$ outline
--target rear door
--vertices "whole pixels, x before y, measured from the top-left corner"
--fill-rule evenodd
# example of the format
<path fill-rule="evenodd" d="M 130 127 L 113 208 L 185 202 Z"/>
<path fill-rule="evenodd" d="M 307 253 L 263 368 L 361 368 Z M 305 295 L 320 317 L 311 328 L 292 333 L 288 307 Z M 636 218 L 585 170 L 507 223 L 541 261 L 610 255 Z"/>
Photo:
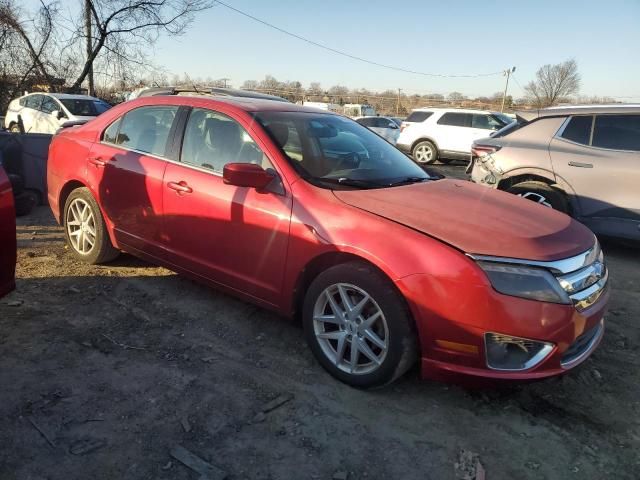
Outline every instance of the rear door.
<path fill-rule="evenodd" d="M 640 238 L 640 203 L 638 199 L 638 186 L 640 186 L 640 115 L 587 115 L 570 117 L 556 135 L 550 145 L 550 152 L 555 173 L 570 185 L 575 194 L 580 218 L 596 231 L 632 238 Z"/>
<path fill-rule="evenodd" d="M 166 166 L 167 148 L 178 109 L 177 106 L 154 105 L 141 107 L 132 110 L 116 120 L 102 133 L 101 141 L 94 145 L 87 160 L 87 175 L 92 191 L 97 192 L 98 200 L 107 218 L 113 225 L 116 238 L 118 242 L 132 248 L 154 254 L 160 251 L 162 214 L 162 183 Z"/>
<path fill-rule="evenodd" d="M 19 113 L 23 123 L 25 132 L 28 133 L 38 133 L 38 127 L 42 113 L 40 110 L 44 95 L 40 94 L 34 94 L 26 97 L 25 106 Z"/>
<path fill-rule="evenodd" d="M 228 163 L 256 163 L 267 169 L 273 169 L 272 163 L 264 153 L 265 146 L 235 119 L 222 113 L 206 109 L 194 108 L 190 113 L 184 132 L 179 163 L 170 163 L 165 172 L 163 189 L 164 231 L 163 238 L 172 262 L 205 278 L 251 295 L 272 304 L 279 303 L 289 235 L 292 201 L 290 196 L 278 179 L 271 190 L 259 192 L 252 188 L 240 187 L 224 184 L 222 176 L 224 165 Z"/>
<path fill-rule="evenodd" d="M 471 145 L 473 141 L 473 131 L 471 127 L 472 121 L 472 114 L 461 112 L 446 112 L 436 121 L 436 132 L 434 136 L 440 151 L 462 152 L 466 152 L 470 153 Z"/>

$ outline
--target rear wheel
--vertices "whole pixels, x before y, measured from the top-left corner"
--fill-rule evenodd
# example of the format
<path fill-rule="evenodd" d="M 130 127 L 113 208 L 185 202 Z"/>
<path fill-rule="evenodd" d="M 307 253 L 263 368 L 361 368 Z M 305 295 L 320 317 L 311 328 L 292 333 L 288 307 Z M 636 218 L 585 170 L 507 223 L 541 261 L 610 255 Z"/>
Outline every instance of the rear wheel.
<path fill-rule="evenodd" d="M 430 141 L 425 140 L 418 143 L 413 147 L 412 153 L 412 157 L 416 163 L 423 165 L 427 164 L 431 164 L 435 162 L 438 158 L 438 151 L 436 146 Z"/>
<path fill-rule="evenodd" d="M 543 182 L 533 181 L 526 181 L 514 185 L 507 190 L 508 192 L 562 212 L 569 213 L 569 206 L 566 196 L 560 191 Z"/>
<path fill-rule="evenodd" d="M 413 322 L 403 299 L 386 277 L 372 267 L 360 262 L 351 262 L 332 267 L 319 275 L 311 284 L 305 297 L 303 320 L 306 340 L 318 361 L 330 374 L 347 384 L 361 388 L 377 387 L 391 382 L 407 371 L 415 361 L 417 354 L 416 338 Z"/>
<path fill-rule="evenodd" d="M 75 256 L 85 263 L 96 264 L 107 262 L 117 257 L 119 253 L 112 245 L 99 206 L 87 188 L 78 188 L 71 193 L 65 202 L 64 219 L 65 234 L 68 243 Z"/>

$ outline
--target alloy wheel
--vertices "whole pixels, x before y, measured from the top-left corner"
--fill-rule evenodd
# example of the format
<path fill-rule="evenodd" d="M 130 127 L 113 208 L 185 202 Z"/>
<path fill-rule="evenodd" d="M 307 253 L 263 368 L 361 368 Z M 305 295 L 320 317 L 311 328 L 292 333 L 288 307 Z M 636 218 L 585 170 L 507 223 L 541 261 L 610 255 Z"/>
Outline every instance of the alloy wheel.
<path fill-rule="evenodd" d="M 67 213 L 66 225 L 69 238 L 73 248 L 79 253 L 83 255 L 88 255 L 92 250 L 96 242 L 96 228 L 95 217 L 90 205 L 83 198 L 76 198 L 69 206 Z"/>
<path fill-rule="evenodd" d="M 535 202 L 550 208 L 553 208 L 551 204 L 547 198 L 543 195 L 539 193 L 530 191 L 528 192 L 524 192 L 518 195 L 519 196 Z"/>
<path fill-rule="evenodd" d="M 368 374 L 378 369 L 387 355 L 389 347 L 389 331 L 384 313 L 372 297 L 365 291 L 357 286 L 345 283 L 338 283 L 329 286 L 320 294 L 314 305 L 313 318 L 314 333 L 324 355 L 338 368 L 346 373 L 358 375 Z"/>
<path fill-rule="evenodd" d="M 434 157 L 434 153 L 433 148 L 427 145 L 419 145 L 415 150 L 415 160 L 419 163 L 429 163 L 433 161 Z"/>

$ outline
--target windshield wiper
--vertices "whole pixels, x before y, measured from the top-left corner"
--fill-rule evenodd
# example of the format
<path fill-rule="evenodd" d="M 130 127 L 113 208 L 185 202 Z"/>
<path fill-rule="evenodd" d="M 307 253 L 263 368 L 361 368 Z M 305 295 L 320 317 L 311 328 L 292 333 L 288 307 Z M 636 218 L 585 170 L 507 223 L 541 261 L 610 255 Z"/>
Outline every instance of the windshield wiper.
<path fill-rule="evenodd" d="M 388 185 L 371 180 L 355 179 L 347 177 L 333 178 L 319 177 L 317 180 L 328 183 L 339 185 L 355 187 L 360 188 L 378 188 L 383 187 Z"/>
<path fill-rule="evenodd" d="M 432 178 L 428 177 L 408 176 L 399 180 L 387 184 L 387 186 L 396 186 L 408 184 L 417 183 L 423 182 Z"/>

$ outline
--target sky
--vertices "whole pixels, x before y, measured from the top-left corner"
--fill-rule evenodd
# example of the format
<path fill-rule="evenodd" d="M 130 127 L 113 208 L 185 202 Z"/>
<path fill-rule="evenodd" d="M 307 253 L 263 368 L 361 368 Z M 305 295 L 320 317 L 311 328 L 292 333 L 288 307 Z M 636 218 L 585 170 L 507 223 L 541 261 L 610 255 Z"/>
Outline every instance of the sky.
<path fill-rule="evenodd" d="M 640 0 L 553 0 L 470 1 L 456 0 L 404 0 L 400 2 L 385 0 L 224 0 L 230 5 L 281 28 L 342 51 L 377 62 L 420 72 L 452 75 L 469 75 L 499 72 L 515 65 L 516 71 L 508 92 L 517 98 L 523 95 L 522 86 L 532 79 L 540 66 L 573 58 L 577 61 L 582 80 L 581 95 L 613 96 L 621 101 L 640 101 Z M 446 93 L 457 91 L 469 96 L 491 95 L 503 89 L 505 78 L 501 75 L 471 78 L 439 78 L 394 71 L 343 57 L 300 41 L 243 16 L 219 4 L 207 11 L 198 13 L 188 31 L 181 37 L 161 37 L 149 54 L 155 64 L 181 76 L 186 73 L 191 77 L 230 78 L 232 86 L 238 87 L 247 79 L 259 80 L 270 74 L 280 80 L 300 81 L 305 87 L 317 80 L 325 88 L 338 84 L 353 88 L 361 87 L 376 91 L 401 88 L 406 93 Z"/>

